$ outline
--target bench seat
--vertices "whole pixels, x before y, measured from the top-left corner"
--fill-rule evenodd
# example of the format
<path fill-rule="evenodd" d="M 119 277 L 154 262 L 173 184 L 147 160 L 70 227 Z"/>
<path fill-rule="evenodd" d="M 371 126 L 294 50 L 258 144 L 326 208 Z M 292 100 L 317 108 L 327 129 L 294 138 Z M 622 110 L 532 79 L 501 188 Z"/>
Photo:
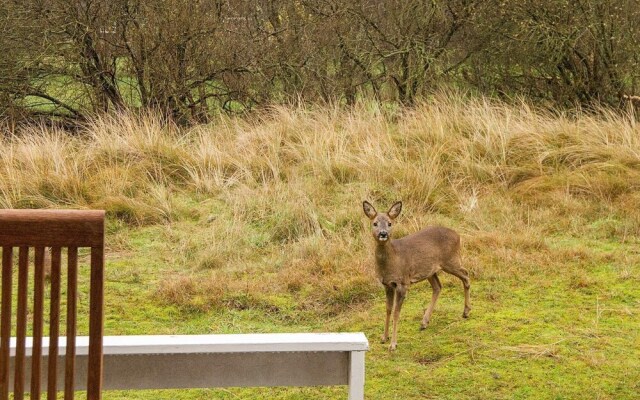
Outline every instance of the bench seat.
<path fill-rule="evenodd" d="M 272 334 L 159 335 L 129 336 L 103 336 L 104 373 L 103 390 L 121 390 L 197 388 L 267 386 L 310 386 L 349 385 L 349 399 L 362 399 L 364 384 L 364 352 L 368 350 L 368 341 L 363 333 L 280 333 Z M 88 337 L 80 336 L 76 340 L 76 390 L 84 390 L 86 385 L 86 365 L 88 350 Z M 62 336 L 59 340 L 59 362 L 63 362 L 66 339 Z M 27 359 L 31 354 L 31 340 L 27 338 L 26 351 Z M 44 338 L 43 353 L 46 357 L 48 349 L 48 338 Z M 11 340 L 11 361 L 15 355 L 15 341 Z M 58 373 L 58 382 L 64 382 L 64 370 Z M 27 367 L 27 380 L 31 377 Z M 43 375 L 43 385 L 47 379 Z"/>

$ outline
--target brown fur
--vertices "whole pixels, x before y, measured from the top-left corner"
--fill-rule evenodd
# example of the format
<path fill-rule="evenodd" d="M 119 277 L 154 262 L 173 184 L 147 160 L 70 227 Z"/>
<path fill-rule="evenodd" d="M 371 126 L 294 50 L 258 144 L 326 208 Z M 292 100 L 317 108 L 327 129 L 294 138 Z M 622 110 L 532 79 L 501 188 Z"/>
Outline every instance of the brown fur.
<path fill-rule="evenodd" d="M 389 324 L 393 311 L 393 330 L 391 339 L 390 350 L 395 350 L 397 343 L 397 330 L 400 311 L 410 285 L 428 279 L 433 289 L 432 300 L 423 317 L 421 329 L 425 329 L 428 324 L 442 286 L 437 275 L 441 270 L 456 276 L 462 280 L 465 294 L 464 318 L 468 317 L 470 310 L 470 282 L 467 270 L 462 267 L 460 253 L 460 237 L 456 232 L 448 228 L 438 226 L 430 227 L 397 240 L 391 240 L 391 229 L 402 208 L 402 202 L 395 203 L 387 213 L 378 213 L 372 205 L 365 201 L 363 205 L 364 212 L 372 220 L 372 232 L 376 245 L 375 254 L 377 276 L 385 287 L 387 302 L 385 326 L 382 339 L 385 343 L 389 337 Z"/>

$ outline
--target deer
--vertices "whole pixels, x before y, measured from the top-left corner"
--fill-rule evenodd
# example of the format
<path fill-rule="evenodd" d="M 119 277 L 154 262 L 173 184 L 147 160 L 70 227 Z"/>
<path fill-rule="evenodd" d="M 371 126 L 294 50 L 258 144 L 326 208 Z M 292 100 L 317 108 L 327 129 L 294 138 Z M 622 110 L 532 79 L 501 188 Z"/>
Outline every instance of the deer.
<path fill-rule="evenodd" d="M 392 228 L 402 209 L 402 201 L 395 202 L 386 213 L 378 213 L 372 204 L 364 200 L 363 207 L 365 215 L 371 220 L 373 237 L 375 241 L 375 264 L 377 277 L 384 287 L 386 295 L 386 316 L 382 340 L 385 344 L 389 339 L 389 326 L 392 313 L 393 313 L 393 327 L 389 351 L 395 351 L 397 346 L 397 335 L 400 312 L 410 286 L 427 279 L 432 287 L 432 296 L 430 304 L 424 313 L 420 327 L 423 331 L 428 325 L 442 287 L 437 274 L 442 270 L 457 277 L 462 281 L 464 290 L 464 303 L 463 318 L 468 318 L 471 309 L 470 302 L 470 281 L 468 271 L 462 266 L 460 252 L 461 245 L 460 237 L 454 230 L 440 226 L 431 226 L 417 232 L 398 239 L 391 239 Z"/>

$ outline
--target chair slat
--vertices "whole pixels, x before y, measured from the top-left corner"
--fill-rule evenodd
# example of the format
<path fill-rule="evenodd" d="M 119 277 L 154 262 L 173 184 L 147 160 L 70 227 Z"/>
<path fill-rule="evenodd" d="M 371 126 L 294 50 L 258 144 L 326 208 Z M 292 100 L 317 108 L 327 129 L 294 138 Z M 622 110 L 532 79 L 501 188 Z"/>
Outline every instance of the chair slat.
<path fill-rule="evenodd" d="M 104 246 L 91 247 L 91 266 L 90 316 L 89 327 L 90 331 L 88 363 L 87 392 L 87 400 L 101 400 L 103 360 L 103 297 L 104 285 L 103 281 L 104 277 Z"/>
<path fill-rule="evenodd" d="M 61 251 L 60 247 L 53 247 L 51 255 L 51 284 L 50 307 L 50 327 L 49 342 L 48 365 L 48 385 L 47 396 L 48 400 L 56 400 L 57 394 L 57 368 L 58 348 L 60 313 L 60 297 L 61 263 Z"/>
<path fill-rule="evenodd" d="M 29 258 L 29 248 L 24 246 L 19 248 L 18 277 L 17 319 L 16 337 L 16 350 L 14 374 L 14 400 L 22 400 L 24 396 L 26 357 L 25 351 L 27 324 L 28 276 Z"/>
<path fill-rule="evenodd" d="M 42 347 L 43 325 L 44 293 L 44 247 L 36 247 L 35 252 L 34 292 L 33 330 L 32 368 L 31 371 L 31 386 L 30 395 L 31 399 L 40 399 L 41 387 L 41 367 Z"/>
<path fill-rule="evenodd" d="M 9 364 L 11 325 L 12 278 L 13 248 L 4 246 L 2 256 L 2 282 L 1 286 L 2 296 L 0 323 L 0 400 L 7 400 L 9 396 Z"/>
<path fill-rule="evenodd" d="M 65 358 L 65 389 L 64 400 L 74 400 L 74 380 L 76 345 L 76 324 L 77 302 L 77 284 L 78 262 L 78 251 L 77 247 L 70 247 L 68 250 L 68 273 L 67 296 L 67 323 L 66 334 L 67 338 Z"/>

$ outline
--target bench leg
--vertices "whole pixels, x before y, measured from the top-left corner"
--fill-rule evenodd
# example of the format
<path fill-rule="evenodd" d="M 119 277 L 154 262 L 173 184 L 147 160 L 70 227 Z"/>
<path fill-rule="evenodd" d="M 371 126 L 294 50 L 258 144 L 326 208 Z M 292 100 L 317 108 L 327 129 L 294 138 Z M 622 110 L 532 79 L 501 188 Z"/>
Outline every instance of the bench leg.
<path fill-rule="evenodd" d="M 365 352 L 361 351 L 352 351 L 350 354 L 349 385 L 349 400 L 364 400 L 365 367 Z"/>

